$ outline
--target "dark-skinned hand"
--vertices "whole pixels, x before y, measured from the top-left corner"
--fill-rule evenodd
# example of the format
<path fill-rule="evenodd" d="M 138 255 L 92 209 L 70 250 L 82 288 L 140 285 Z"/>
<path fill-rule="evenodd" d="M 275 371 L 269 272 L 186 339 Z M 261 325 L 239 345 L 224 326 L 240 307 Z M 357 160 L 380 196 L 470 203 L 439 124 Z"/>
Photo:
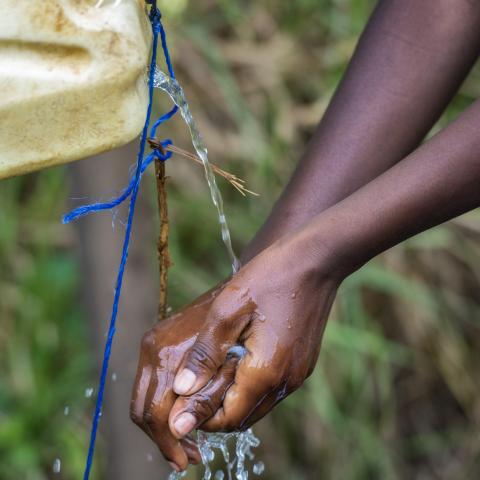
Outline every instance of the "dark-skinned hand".
<path fill-rule="evenodd" d="M 316 362 L 325 325 L 339 282 L 325 266 L 302 255 L 300 249 L 292 250 L 290 239 L 282 239 L 258 255 L 240 270 L 223 288 L 213 302 L 195 340 L 191 346 L 181 364 L 174 382 L 174 392 L 181 395 L 175 402 L 170 414 L 170 426 L 172 431 L 185 435 L 202 420 L 202 431 L 228 431 L 245 429 L 268 413 L 277 403 L 300 386 L 313 370 Z M 224 367 L 229 349 L 238 344 L 244 345 L 246 353 L 236 367 L 235 380 L 228 389 L 222 404 L 213 417 L 204 423 L 192 398 L 203 391 Z"/>
<path fill-rule="evenodd" d="M 141 346 L 140 356 L 131 404 L 131 418 L 157 445 L 164 456 L 176 470 L 184 470 L 189 463 L 199 463 L 200 457 L 194 439 L 177 434 L 175 430 L 170 431 L 168 423 L 169 415 L 177 397 L 172 388 L 175 373 L 187 350 L 192 347 L 205 320 L 210 306 L 221 287 L 217 287 L 203 295 L 190 305 L 167 319 L 158 323 L 144 335 Z M 235 356 L 230 356 L 211 383 L 183 402 L 196 411 L 196 424 L 187 427 L 190 430 L 212 416 L 220 406 L 225 392 L 233 380 L 235 367 L 238 360 Z"/>

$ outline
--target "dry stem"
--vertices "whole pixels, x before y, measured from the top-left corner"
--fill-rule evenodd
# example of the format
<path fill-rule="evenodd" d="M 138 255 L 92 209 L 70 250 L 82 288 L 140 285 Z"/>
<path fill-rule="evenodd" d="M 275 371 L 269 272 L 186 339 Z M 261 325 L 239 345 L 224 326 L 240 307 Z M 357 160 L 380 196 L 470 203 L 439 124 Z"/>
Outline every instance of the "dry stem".
<path fill-rule="evenodd" d="M 168 270 L 171 264 L 168 247 L 169 226 L 167 200 L 165 166 L 164 162 L 157 159 L 155 161 L 155 171 L 157 190 L 157 198 L 160 221 L 160 226 L 159 235 L 157 243 L 157 247 L 159 267 L 159 293 L 158 316 L 159 320 L 165 319 L 167 312 L 167 294 Z"/>
<path fill-rule="evenodd" d="M 219 175 L 227 180 L 240 194 L 244 196 L 248 193 L 255 196 L 259 196 L 259 194 L 247 189 L 245 186 L 245 180 L 237 177 L 237 176 L 222 169 L 210 161 L 211 167 L 215 174 Z M 200 165 L 203 165 L 202 160 L 197 156 L 174 145 L 168 145 L 164 148 L 157 139 L 149 138 L 148 141 L 151 147 L 158 149 L 161 151 L 169 151 L 173 153 L 189 159 Z"/>

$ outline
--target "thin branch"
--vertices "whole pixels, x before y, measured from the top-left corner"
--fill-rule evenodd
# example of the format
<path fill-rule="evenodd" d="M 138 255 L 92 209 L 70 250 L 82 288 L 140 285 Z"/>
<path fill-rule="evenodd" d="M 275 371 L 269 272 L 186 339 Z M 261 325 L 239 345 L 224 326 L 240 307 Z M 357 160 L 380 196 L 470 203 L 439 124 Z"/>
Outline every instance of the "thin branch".
<path fill-rule="evenodd" d="M 252 191 L 245 187 L 245 180 L 237 177 L 237 176 L 222 169 L 210 161 L 210 164 L 214 173 L 226 179 L 237 191 L 245 197 L 247 193 L 255 196 L 259 196 L 259 194 Z M 168 145 L 164 148 L 157 139 L 150 138 L 148 140 L 151 147 L 159 149 L 162 152 L 169 151 L 173 153 L 184 157 L 191 160 L 200 165 L 203 165 L 202 160 L 197 156 L 174 145 Z"/>
<path fill-rule="evenodd" d="M 157 250 L 159 266 L 159 293 L 158 316 L 159 320 L 163 320 L 167 314 L 167 298 L 168 270 L 171 264 L 168 246 L 169 228 L 166 184 L 165 163 L 157 159 L 155 161 L 155 171 L 157 191 L 157 199 L 160 221 L 160 226 L 159 235 L 157 243 Z"/>

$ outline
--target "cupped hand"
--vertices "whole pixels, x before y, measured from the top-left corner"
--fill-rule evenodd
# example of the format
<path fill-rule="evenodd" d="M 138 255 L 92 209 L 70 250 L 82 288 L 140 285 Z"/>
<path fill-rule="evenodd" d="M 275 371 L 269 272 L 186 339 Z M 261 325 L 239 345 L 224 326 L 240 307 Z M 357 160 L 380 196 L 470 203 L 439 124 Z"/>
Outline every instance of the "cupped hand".
<path fill-rule="evenodd" d="M 172 387 L 175 374 L 186 352 L 193 346 L 213 301 L 221 288 L 220 286 L 199 297 L 196 301 L 178 313 L 158 323 L 144 335 L 141 346 L 140 357 L 131 404 L 131 418 L 158 446 L 164 456 L 176 470 L 184 470 L 189 463 L 199 463 L 200 456 L 194 440 L 185 436 L 185 432 L 190 431 L 215 414 L 221 404 L 226 390 L 232 382 L 238 358 L 232 355 L 218 371 L 212 381 L 189 398 L 189 402 L 195 405 L 196 416 L 184 418 L 183 424 L 176 425 L 181 431 L 169 430 L 168 420 L 171 409 L 177 397 Z"/>
<path fill-rule="evenodd" d="M 228 358 L 227 354 L 233 345 L 240 344 L 246 348 L 246 354 L 237 364 L 234 383 L 228 388 L 222 405 L 211 419 L 202 424 L 202 431 L 229 431 L 245 429 L 265 415 L 281 400 L 300 386 L 313 370 L 318 356 L 324 327 L 340 281 L 333 273 L 332 262 L 319 250 L 311 254 L 312 248 L 303 248 L 299 235 L 277 242 L 250 261 L 227 283 L 212 303 L 206 319 L 200 327 L 199 334 L 189 347 L 174 381 L 174 391 L 181 396 L 175 402 L 169 417 L 171 430 L 175 431 L 177 422 L 182 423 L 184 418 L 197 418 L 201 413 L 193 399 L 217 374 Z"/>

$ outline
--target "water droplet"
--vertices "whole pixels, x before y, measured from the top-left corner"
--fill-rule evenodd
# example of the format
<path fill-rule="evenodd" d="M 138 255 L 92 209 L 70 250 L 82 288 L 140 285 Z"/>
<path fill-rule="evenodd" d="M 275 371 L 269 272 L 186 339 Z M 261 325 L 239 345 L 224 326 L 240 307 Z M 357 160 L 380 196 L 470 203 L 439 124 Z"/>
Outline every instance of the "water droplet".
<path fill-rule="evenodd" d="M 117 380 L 117 376 L 116 372 L 113 372 L 111 377 L 114 382 Z"/>
<path fill-rule="evenodd" d="M 93 388 L 89 387 L 90 388 L 86 388 L 85 393 L 85 397 L 88 398 L 92 397 L 94 390 Z"/>
<path fill-rule="evenodd" d="M 235 345 L 229 349 L 227 353 L 227 358 L 235 357 L 242 358 L 245 356 L 246 352 L 246 348 L 241 345 Z"/>
<path fill-rule="evenodd" d="M 52 469 L 54 473 L 60 473 L 61 469 L 61 460 L 58 458 L 57 457 L 54 461 Z"/>
<path fill-rule="evenodd" d="M 297 292 L 293 292 L 291 295 L 291 298 L 294 299 L 296 298 L 297 294 Z"/>
<path fill-rule="evenodd" d="M 178 472 L 174 471 L 171 472 L 168 478 L 168 480 L 178 480 L 185 477 L 187 473 L 186 469 L 185 471 Z"/>
<path fill-rule="evenodd" d="M 68 405 L 64 407 L 64 415 L 67 416 L 69 415 L 70 411 L 69 407 Z"/>
<path fill-rule="evenodd" d="M 206 456 L 205 454 L 206 459 L 208 462 L 212 462 L 214 460 L 215 456 L 214 450 L 210 449 L 206 451 Z"/>
<path fill-rule="evenodd" d="M 261 475 L 264 471 L 265 470 L 265 466 L 263 462 L 259 461 L 253 465 L 253 473 L 257 475 Z"/>
<path fill-rule="evenodd" d="M 151 453 L 147 453 L 147 460 L 148 462 L 152 462 L 153 460 L 153 455 Z"/>
<path fill-rule="evenodd" d="M 223 480 L 224 478 L 224 472 L 220 470 L 215 473 L 214 480 Z"/>

